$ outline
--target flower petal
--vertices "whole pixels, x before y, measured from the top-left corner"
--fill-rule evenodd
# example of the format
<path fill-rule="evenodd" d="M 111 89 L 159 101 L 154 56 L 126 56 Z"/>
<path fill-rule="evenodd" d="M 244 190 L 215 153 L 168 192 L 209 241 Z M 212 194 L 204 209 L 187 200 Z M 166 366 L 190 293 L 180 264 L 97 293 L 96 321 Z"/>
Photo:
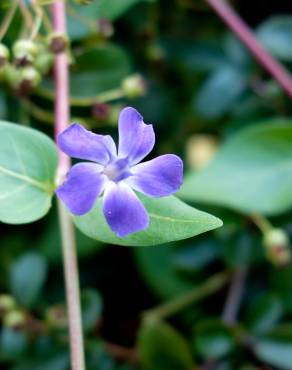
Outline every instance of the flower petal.
<path fill-rule="evenodd" d="M 183 162 L 177 155 L 167 154 L 158 157 L 152 160 L 138 164 L 131 169 L 133 176 L 128 177 L 125 182 L 136 190 L 152 197 L 156 197 L 167 196 L 176 192 L 182 184 L 183 180 Z"/>
<path fill-rule="evenodd" d="M 61 150 L 71 157 L 93 161 L 103 164 L 107 164 L 111 158 L 116 157 L 116 148 L 115 144 L 110 136 L 100 135 L 95 134 L 87 130 L 82 126 L 78 124 L 72 124 L 71 126 L 61 133 L 58 137 L 58 145 Z"/>
<path fill-rule="evenodd" d="M 129 234 L 143 230 L 147 228 L 149 224 L 149 218 L 145 208 L 132 189 L 122 182 L 117 183 L 111 182 L 106 185 L 104 196 L 103 210 L 106 219 L 112 231 L 116 233 L 117 236 L 124 237 Z"/>
<path fill-rule="evenodd" d="M 143 122 L 143 118 L 134 108 L 128 107 L 121 111 L 119 118 L 119 147 L 118 154 L 119 158 L 128 158 L 130 164 L 135 164 L 141 161 L 146 155 L 150 153 L 153 148 L 155 141 L 155 136 L 152 125 L 147 125 Z"/>
<path fill-rule="evenodd" d="M 106 177 L 101 172 L 103 167 L 94 163 L 78 163 L 72 167 L 68 174 L 67 179 L 64 184 L 57 188 L 56 193 L 59 198 L 63 201 L 70 211 L 72 213 L 76 215 L 82 215 L 88 212 L 93 206 L 97 198 L 103 190 Z"/>

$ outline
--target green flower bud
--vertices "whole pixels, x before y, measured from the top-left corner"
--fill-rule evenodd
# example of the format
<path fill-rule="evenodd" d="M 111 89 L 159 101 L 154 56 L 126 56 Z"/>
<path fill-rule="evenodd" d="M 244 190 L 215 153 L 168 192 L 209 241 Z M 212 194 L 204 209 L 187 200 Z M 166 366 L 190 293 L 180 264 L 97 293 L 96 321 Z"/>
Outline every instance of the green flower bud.
<path fill-rule="evenodd" d="M 21 69 L 19 69 L 12 65 L 8 65 L 5 69 L 5 79 L 9 87 L 13 89 L 13 90 L 17 89 L 21 82 L 22 77 L 21 74 Z"/>
<path fill-rule="evenodd" d="M 19 40 L 14 44 L 13 49 L 13 53 L 16 66 L 25 66 L 33 63 L 38 51 L 37 45 L 31 40 Z"/>
<path fill-rule="evenodd" d="M 10 54 L 9 50 L 4 44 L 0 43 L 0 67 L 2 67 L 7 64 L 10 56 Z"/>
<path fill-rule="evenodd" d="M 68 323 L 67 316 L 66 307 L 62 305 L 57 305 L 48 309 L 46 313 L 46 320 L 49 326 L 50 326 L 57 329 L 64 329 L 68 327 Z"/>
<path fill-rule="evenodd" d="M 43 52 L 45 53 L 40 53 L 36 58 L 34 65 L 36 68 L 41 74 L 42 75 L 47 75 L 50 71 L 53 65 L 54 59 L 54 54 L 53 54 L 49 52 Z"/>
<path fill-rule="evenodd" d="M 288 236 L 284 230 L 280 229 L 273 229 L 269 231 L 264 235 L 263 243 L 266 248 L 266 254 L 268 259 L 274 264 L 278 266 L 282 266 L 288 264 L 291 260 L 291 252 L 289 246 L 289 240 Z"/>
<path fill-rule="evenodd" d="M 49 48 L 54 54 L 57 54 L 63 52 L 67 49 L 69 42 L 69 41 L 66 35 L 62 33 L 55 32 L 51 34 L 50 34 L 48 38 L 48 42 Z"/>
<path fill-rule="evenodd" d="M 14 310 L 9 312 L 4 316 L 3 325 L 9 328 L 15 329 L 19 329 L 25 326 L 26 322 L 27 322 L 27 318 L 25 313 L 19 310 Z"/>
<path fill-rule="evenodd" d="M 12 89 L 16 91 L 17 94 L 22 95 L 27 95 L 36 87 L 40 84 L 41 80 L 41 76 L 39 72 L 35 67 L 29 66 L 22 68 L 16 68 L 12 66 L 7 72 L 6 77 L 8 84 Z"/>
<path fill-rule="evenodd" d="M 1 294 L 0 297 L 0 314 L 4 314 L 10 311 L 14 308 L 15 308 L 16 304 L 15 299 L 10 295 L 5 294 Z"/>
<path fill-rule="evenodd" d="M 146 92 L 146 83 L 142 76 L 138 74 L 134 74 L 134 75 L 128 77 L 123 80 L 122 83 L 121 87 L 126 97 L 131 98 L 136 98 L 140 96 L 143 96 Z"/>

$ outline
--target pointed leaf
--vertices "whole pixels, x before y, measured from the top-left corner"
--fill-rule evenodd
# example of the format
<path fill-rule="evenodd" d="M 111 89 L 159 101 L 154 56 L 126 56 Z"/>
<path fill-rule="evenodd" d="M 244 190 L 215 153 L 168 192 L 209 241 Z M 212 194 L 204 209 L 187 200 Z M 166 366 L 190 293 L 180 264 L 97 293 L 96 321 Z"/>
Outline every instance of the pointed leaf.
<path fill-rule="evenodd" d="M 104 217 L 102 210 L 102 199 L 99 199 L 96 205 L 90 212 L 83 216 L 78 216 L 74 217 L 74 221 L 77 227 L 88 236 L 107 243 L 130 246 L 148 246 L 166 243 L 170 241 L 185 239 L 222 226 L 222 221 L 215 217 L 207 213 L 198 210 L 189 206 L 173 196 L 155 199 L 143 196 L 139 196 L 148 211 L 150 218 L 150 225 L 147 230 L 130 235 L 124 238 L 117 237 L 110 229 Z"/>
<path fill-rule="evenodd" d="M 290 121 L 282 120 L 278 121 L 266 122 L 246 129 L 233 136 L 222 146 L 214 160 L 205 168 L 197 172 L 192 173 L 187 177 L 179 195 L 184 199 L 232 208 L 244 213 L 277 214 L 286 211 L 292 207 L 292 174 L 291 170 L 292 164 L 292 126 Z"/>

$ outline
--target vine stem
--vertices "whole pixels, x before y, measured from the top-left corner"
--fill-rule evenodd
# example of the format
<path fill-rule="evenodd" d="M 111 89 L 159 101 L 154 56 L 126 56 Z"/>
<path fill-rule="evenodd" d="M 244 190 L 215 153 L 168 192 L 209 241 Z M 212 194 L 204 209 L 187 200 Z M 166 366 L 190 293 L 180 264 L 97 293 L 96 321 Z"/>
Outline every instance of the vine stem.
<path fill-rule="evenodd" d="M 64 265 L 64 270 L 66 289 L 66 295 L 68 308 L 69 328 L 71 359 L 71 366 L 72 370 L 85 370 L 84 348 L 83 337 L 81 313 L 79 282 L 79 278 L 74 227 L 70 216 L 60 201 L 58 201 L 58 209 L 61 234 Z M 55 107 L 55 135 L 57 139 L 58 134 L 68 127 L 69 123 L 70 110 L 69 101 L 69 63 L 66 51 L 56 54 L 54 72 L 56 96 Z M 52 14 L 54 31 L 62 34 L 66 34 L 65 2 L 62 0 L 57 0 L 52 5 Z M 71 165 L 69 157 L 59 150 L 59 160 L 57 176 L 57 183 L 61 182 L 68 171 Z"/>
<path fill-rule="evenodd" d="M 6 33 L 12 21 L 16 11 L 19 4 L 19 0 L 14 0 L 14 1 L 12 4 L 12 5 L 8 11 L 1 25 L 0 32 L 0 41 L 2 40 Z"/>
<path fill-rule="evenodd" d="M 223 0 L 205 0 L 209 5 L 242 42 L 250 51 L 258 61 L 275 79 L 290 98 L 292 98 L 292 77 L 286 68 L 279 62 L 271 56 L 257 40 L 254 34 L 248 26 L 239 16 L 227 2 Z"/>
<path fill-rule="evenodd" d="M 210 278 L 202 284 L 196 287 L 189 292 L 183 295 L 152 309 L 148 310 L 143 313 L 143 318 L 151 317 L 155 317 L 160 319 L 164 319 L 170 316 L 175 314 L 186 307 L 221 289 L 228 281 L 230 278 L 230 274 L 226 271 L 218 273 Z"/>

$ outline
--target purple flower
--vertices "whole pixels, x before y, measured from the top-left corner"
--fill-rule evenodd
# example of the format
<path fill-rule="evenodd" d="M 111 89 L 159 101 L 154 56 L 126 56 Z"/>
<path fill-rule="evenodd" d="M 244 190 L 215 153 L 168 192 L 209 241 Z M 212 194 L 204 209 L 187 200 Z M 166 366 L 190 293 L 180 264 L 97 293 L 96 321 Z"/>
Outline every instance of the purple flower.
<path fill-rule="evenodd" d="M 183 170 L 183 164 L 181 159 L 175 155 L 169 154 L 160 156 L 144 163 L 138 163 L 152 151 L 155 141 L 155 136 L 152 125 L 147 125 L 143 122 L 143 118 L 134 108 L 128 107 L 121 111 L 119 118 L 119 142 L 118 151 L 111 136 L 94 134 L 77 124 L 73 124 L 58 136 L 58 145 L 61 150 L 71 157 L 92 161 L 74 165 L 69 172 L 65 183 L 56 190 L 58 196 L 74 215 L 83 215 L 91 210 L 99 196 L 103 193 L 103 211 L 110 228 L 120 237 L 124 237 L 129 234 L 146 229 L 149 225 L 149 216 L 143 205 L 132 189 L 151 197 L 158 197 L 167 196 L 176 192 L 182 184 Z"/>

